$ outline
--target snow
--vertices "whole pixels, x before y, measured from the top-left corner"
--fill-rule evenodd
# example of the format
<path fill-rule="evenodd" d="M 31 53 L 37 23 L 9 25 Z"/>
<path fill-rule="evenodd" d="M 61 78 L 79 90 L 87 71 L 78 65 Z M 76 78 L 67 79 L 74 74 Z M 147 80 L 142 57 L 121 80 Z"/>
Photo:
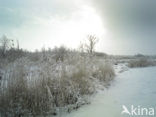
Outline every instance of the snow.
<path fill-rule="evenodd" d="M 129 70 L 128 65 L 127 67 L 127 63 L 120 63 L 116 65 L 114 65 L 115 72 L 116 74 L 117 75 L 125 71 Z"/>
<path fill-rule="evenodd" d="M 154 77 L 156 77 L 155 71 L 156 67 L 145 68 L 139 69 L 132 69 L 128 68 L 128 59 L 122 60 L 107 60 L 102 59 L 98 60 L 92 60 L 88 57 L 84 58 L 79 56 L 75 56 L 67 58 L 64 62 L 59 61 L 57 62 L 50 56 L 47 60 L 43 60 L 33 61 L 27 58 L 22 58 L 14 62 L 9 64 L 6 69 L 0 71 L 0 75 L 2 74 L 3 77 L 1 83 L 1 90 L 5 90 L 7 87 L 7 80 L 9 80 L 10 74 L 11 76 L 14 72 L 17 76 L 21 76 L 18 74 L 24 74 L 27 80 L 26 79 L 29 89 L 37 86 L 43 78 L 49 79 L 49 76 L 51 80 L 55 79 L 56 81 L 54 86 L 52 87 L 54 90 L 62 87 L 60 83 L 61 78 L 68 77 L 64 80 L 67 81 L 69 85 L 65 86 L 69 94 L 73 94 L 79 101 L 74 105 L 68 105 L 65 107 L 59 107 L 55 109 L 60 114 L 57 116 L 62 116 L 67 115 L 64 117 L 85 117 L 106 116 L 113 117 L 115 116 L 120 117 L 121 108 L 122 104 L 128 104 L 133 103 L 137 104 L 139 102 L 142 104 L 151 104 L 147 101 L 154 101 L 155 95 L 156 90 L 153 89 L 154 83 L 156 83 Z M 92 96 L 88 95 L 82 97 L 78 95 L 80 95 L 80 89 L 74 89 L 74 85 L 72 81 L 70 81 L 73 74 L 78 72 L 82 70 L 83 72 L 84 70 L 86 75 L 85 78 L 86 82 L 90 84 L 89 91 L 94 92 L 96 89 L 97 94 Z M 107 88 L 107 83 L 104 85 L 99 79 L 95 78 L 92 74 L 96 71 L 96 77 L 101 75 L 101 70 L 100 72 L 99 66 L 104 64 L 104 67 L 107 73 L 111 68 L 112 63 L 116 63 L 113 65 L 115 72 L 116 76 L 115 81 L 111 82 L 111 87 Z M 48 96 L 52 100 L 52 95 L 50 87 L 46 84 L 46 88 L 48 92 Z M 73 108 L 78 108 L 75 105 L 79 107 L 85 104 L 77 111 L 71 112 L 71 114 L 64 113 L 66 109 L 66 111 L 73 111 Z M 140 99 L 145 98 L 141 103 L 139 99 Z M 90 102 L 92 103 L 89 105 L 84 105 Z M 107 66 L 106 63 L 109 63 L 110 66 Z M 109 74 L 105 75 L 109 77 Z M 144 98 L 143 95 L 147 95 Z M 22 71 L 19 73 L 20 69 Z M 148 77 L 151 78 L 152 79 L 148 79 Z M 138 96 L 137 94 L 141 92 Z M 136 97 L 133 96 L 136 95 Z"/>
<path fill-rule="evenodd" d="M 156 93 L 156 88 L 153 87 L 155 87 L 156 79 L 156 67 L 150 67 L 146 68 L 143 68 L 131 69 L 122 73 L 118 75 L 114 84 L 114 85 L 111 86 L 110 89 L 100 92 L 92 99 L 92 103 L 89 105 L 84 106 L 77 111 L 75 111 L 69 114 L 63 115 L 63 117 L 124 117 L 121 114 L 122 109 L 122 105 L 130 106 L 131 105 L 137 105 L 135 106 L 141 105 L 148 108 L 149 107 L 154 107 L 155 109 L 156 101 L 155 103 Z"/>

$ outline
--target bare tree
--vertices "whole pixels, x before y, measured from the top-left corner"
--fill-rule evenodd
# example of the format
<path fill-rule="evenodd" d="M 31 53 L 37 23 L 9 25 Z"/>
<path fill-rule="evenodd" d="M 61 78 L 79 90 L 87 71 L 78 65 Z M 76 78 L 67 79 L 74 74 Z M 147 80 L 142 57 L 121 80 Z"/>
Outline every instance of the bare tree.
<path fill-rule="evenodd" d="M 89 42 L 86 42 L 85 47 L 86 47 L 86 51 L 91 54 L 94 52 L 95 47 L 96 43 L 97 45 L 98 39 L 95 35 L 88 35 L 87 37 L 87 41 Z"/>
<path fill-rule="evenodd" d="M 10 45 L 10 41 L 4 34 L 0 39 L 0 44 L 1 52 L 2 56 L 5 56 L 6 50 L 9 49 Z"/>

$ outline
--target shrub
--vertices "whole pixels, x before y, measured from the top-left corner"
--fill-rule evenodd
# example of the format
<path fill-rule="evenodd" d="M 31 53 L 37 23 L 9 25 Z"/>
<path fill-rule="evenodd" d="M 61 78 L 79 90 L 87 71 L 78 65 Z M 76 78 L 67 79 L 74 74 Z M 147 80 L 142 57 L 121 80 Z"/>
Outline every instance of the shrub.
<path fill-rule="evenodd" d="M 143 67 L 152 66 L 156 63 L 153 61 L 151 61 L 145 58 L 140 58 L 142 59 L 131 60 L 129 61 L 128 66 L 132 68 L 137 67 Z"/>
<path fill-rule="evenodd" d="M 62 46 L 58 48 L 57 47 L 53 50 L 54 54 L 54 59 L 57 61 L 55 62 L 60 61 L 64 61 L 64 59 L 67 55 L 68 50 L 63 46 Z"/>
<path fill-rule="evenodd" d="M 112 81 L 114 79 L 115 73 L 114 69 L 110 63 L 106 62 L 107 63 L 100 63 L 96 66 L 96 70 L 93 72 L 93 76 L 97 78 L 102 82 L 107 85 L 109 85 L 110 81 Z"/>

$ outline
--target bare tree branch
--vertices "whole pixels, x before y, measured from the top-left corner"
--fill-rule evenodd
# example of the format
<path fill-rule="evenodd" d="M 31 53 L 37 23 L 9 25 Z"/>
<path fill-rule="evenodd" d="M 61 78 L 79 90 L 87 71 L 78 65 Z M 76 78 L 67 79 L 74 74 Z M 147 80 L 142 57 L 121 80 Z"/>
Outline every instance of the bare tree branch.
<path fill-rule="evenodd" d="M 98 39 L 95 35 L 88 35 L 87 37 L 88 43 L 85 44 L 86 50 L 88 53 L 92 54 L 94 51 L 96 43 L 97 45 Z"/>

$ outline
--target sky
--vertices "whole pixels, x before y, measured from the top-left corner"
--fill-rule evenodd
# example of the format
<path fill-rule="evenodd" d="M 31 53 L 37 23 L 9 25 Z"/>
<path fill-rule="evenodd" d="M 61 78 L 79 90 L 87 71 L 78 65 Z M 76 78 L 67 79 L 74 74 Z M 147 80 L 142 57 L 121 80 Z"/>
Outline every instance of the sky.
<path fill-rule="evenodd" d="M 20 47 L 26 49 L 33 51 L 37 49 L 46 48 L 51 48 L 63 45 L 67 47 L 77 49 L 79 46 L 79 44 L 85 42 L 87 35 L 95 35 L 99 38 L 99 42 L 96 46 L 96 51 L 104 52 L 110 54 L 124 54 L 128 55 L 140 53 L 145 54 L 156 54 L 155 49 L 156 51 L 156 38 L 155 40 L 156 32 L 156 0 L 0 0 L 0 36 L 5 34 L 9 38 L 19 40 Z"/>

